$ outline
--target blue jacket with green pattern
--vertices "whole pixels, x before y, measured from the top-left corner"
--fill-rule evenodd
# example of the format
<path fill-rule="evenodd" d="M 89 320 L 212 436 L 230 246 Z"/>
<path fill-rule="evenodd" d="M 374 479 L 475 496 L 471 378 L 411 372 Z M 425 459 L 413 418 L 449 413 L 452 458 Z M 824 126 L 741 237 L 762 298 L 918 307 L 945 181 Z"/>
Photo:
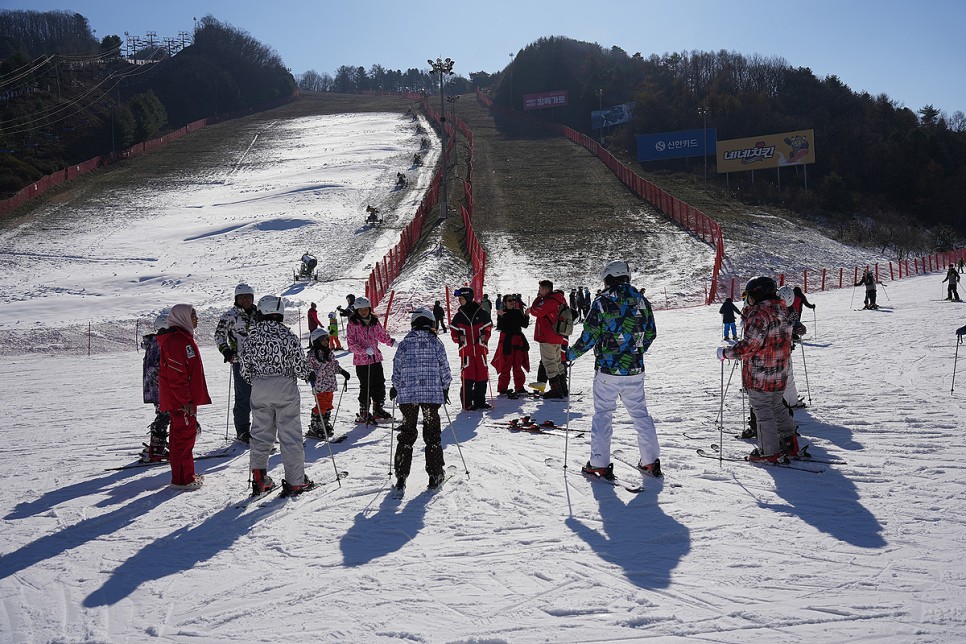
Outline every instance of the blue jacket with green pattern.
<path fill-rule="evenodd" d="M 581 337 L 568 349 L 567 360 L 572 361 L 593 347 L 596 359 L 595 370 L 611 375 L 628 376 L 644 372 L 644 355 L 657 335 L 654 319 L 650 303 L 639 291 L 629 284 L 623 283 L 602 293 L 593 303 L 584 325 Z"/>

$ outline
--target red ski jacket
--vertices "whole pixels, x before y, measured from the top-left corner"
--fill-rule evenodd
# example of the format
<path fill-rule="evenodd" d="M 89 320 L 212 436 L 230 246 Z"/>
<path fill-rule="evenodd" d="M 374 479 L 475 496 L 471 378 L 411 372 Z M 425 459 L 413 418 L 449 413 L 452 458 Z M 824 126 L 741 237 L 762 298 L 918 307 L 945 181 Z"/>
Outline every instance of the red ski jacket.
<path fill-rule="evenodd" d="M 197 406 L 212 404 L 207 388 L 201 356 L 193 336 L 181 328 L 173 327 L 158 332 L 157 339 L 160 351 L 159 386 L 159 403 L 161 411 L 169 411 L 180 410 L 185 404 L 192 403 Z"/>
<path fill-rule="evenodd" d="M 558 318 L 559 310 L 561 306 L 567 305 L 567 301 L 562 291 L 556 290 L 545 297 L 538 297 L 533 303 L 529 310 L 530 314 L 536 318 L 536 322 L 534 334 L 534 340 L 539 343 L 562 344 L 566 343 L 566 337 L 558 334 L 553 330 Z"/>

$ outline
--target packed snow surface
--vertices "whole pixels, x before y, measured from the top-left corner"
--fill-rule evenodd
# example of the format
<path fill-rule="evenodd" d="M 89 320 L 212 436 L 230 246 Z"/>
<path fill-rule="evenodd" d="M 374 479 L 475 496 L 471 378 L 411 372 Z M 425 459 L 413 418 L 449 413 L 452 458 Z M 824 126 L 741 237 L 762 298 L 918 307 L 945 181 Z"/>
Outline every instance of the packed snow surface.
<path fill-rule="evenodd" d="M 239 167 L 227 164 L 209 186 L 152 191 L 147 198 L 164 226 L 93 226 L 83 220 L 63 219 L 58 235 L 21 229 L 3 233 L 1 325 L 6 330 L 42 322 L 65 308 L 102 321 L 127 320 L 184 300 L 198 305 L 203 318 L 198 334 L 213 404 L 199 410 L 203 429 L 194 454 L 230 454 L 196 462 L 206 482 L 200 492 L 173 492 L 165 466 L 105 471 L 134 461 L 154 410 L 141 402 L 141 355 L 133 347 L 88 355 L 50 345 L 40 353 L 7 351 L 0 370 L 0 455 L 5 470 L 0 505 L 0 641 L 354 641 L 501 642 L 637 640 L 733 642 L 764 641 L 950 642 L 966 639 L 966 448 L 962 442 L 963 376 L 953 391 L 954 329 L 966 323 L 966 306 L 941 301 L 940 274 L 880 286 L 880 311 L 857 311 L 863 295 L 850 289 L 812 294 L 806 342 L 793 353 L 798 388 L 810 405 L 794 415 L 815 456 L 843 464 L 803 464 L 819 473 L 702 458 L 695 451 L 720 443 L 726 456 L 743 456 L 753 445 L 733 438 L 743 424 L 737 372 L 714 356 L 722 334 L 716 306 L 656 312 L 658 335 L 647 357 L 647 399 L 661 439 L 665 480 L 645 479 L 642 494 L 587 480 L 578 471 L 588 457 L 593 357 L 582 357 L 573 369 L 571 403 L 497 399 L 491 413 L 463 413 L 450 404 L 443 415 L 445 459 L 453 475 L 436 494 L 423 490 L 422 454 L 417 450 L 406 496 L 391 499 L 389 470 L 392 427 L 354 426 L 357 382 L 341 397 L 336 430 L 349 438 L 331 447 L 310 441 L 305 446 L 308 475 L 326 485 L 295 500 L 247 504 L 248 454 L 225 440 L 229 375 L 211 339 L 211 324 L 241 278 L 262 292 L 286 293 L 295 305 L 311 299 L 330 309 L 349 291 L 360 293 L 368 265 L 397 240 L 393 230 L 360 231 L 368 185 L 376 201 L 415 145 L 408 123 L 397 115 L 354 115 L 287 122 L 258 140 Z M 420 256 L 434 270 L 407 269 L 404 304 L 392 310 L 389 328 L 400 339 L 407 325 L 404 308 L 443 297 L 441 274 L 459 274 L 452 259 L 430 249 Z M 518 256 L 506 265 L 491 257 L 489 279 L 506 291 L 534 294 L 540 275 Z M 638 484 L 636 440 L 627 416 L 619 407 L 615 420 L 616 474 L 628 484 Z M 523 415 L 572 426 L 570 436 L 511 433 L 500 424 Z M 332 283 L 292 284 L 291 265 L 306 248 L 319 249 L 319 271 Z M 725 384 L 723 431 L 714 425 Z M 442 335 L 455 372 L 456 345 Z M 272 475 L 282 475 L 279 455 L 269 461 Z M 304 422 L 308 423 L 308 389 L 303 385 Z M 333 467 L 350 472 L 338 486 Z"/>

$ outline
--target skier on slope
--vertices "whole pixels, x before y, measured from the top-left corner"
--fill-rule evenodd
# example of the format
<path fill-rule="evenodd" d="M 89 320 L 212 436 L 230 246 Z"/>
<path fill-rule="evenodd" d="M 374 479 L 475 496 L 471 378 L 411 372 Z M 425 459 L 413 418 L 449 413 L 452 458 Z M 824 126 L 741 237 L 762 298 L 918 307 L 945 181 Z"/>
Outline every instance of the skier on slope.
<path fill-rule="evenodd" d="M 248 445 L 250 439 L 251 417 L 250 399 L 251 389 L 245 379 L 241 377 L 238 356 L 242 351 L 251 326 L 256 322 L 256 310 L 254 306 L 254 290 L 247 283 L 239 283 L 234 290 L 234 305 L 221 316 L 215 330 L 214 338 L 219 351 L 223 355 L 225 363 L 231 363 L 232 377 L 235 399 L 233 409 L 233 417 L 237 440 Z"/>
<path fill-rule="evenodd" d="M 192 451 L 200 429 L 197 422 L 197 406 L 212 404 L 207 388 L 201 355 L 194 338 L 194 331 L 198 323 L 197 313 L 191 305 L 179 304 L 172 307 L 167 319 L 168 327 L 159 331 L 157 337 L 160 354 L 158 382 L 159 386 L 159 410 L 170 413 L 169 458 L 172 475 L 172 488 L 187 490 L 197 490 L 203 485 L 203 476 L 195 474 Z"/>
<path fill-rule="evenodd" d="M 311 413 L 310 427 L 305 436 L 325 440 L 332 438 L 334 431 L 330 418 L 334 395 L 337 388 L 336 375 L 344 376 L 343 392 L 347 390 L 350 374 L 342 369 L 329 346 L 330 336 L 323 328 L 318 328 L 310 335 L 311 347 L 307 358 L 308 376 L 309 381 L 313 386 L 313 391 L 316 404 Z"/>
<path fill-rule="evenodd" d="M 749 281 L 745 289 L 747 305 L 744 318 L 744 338 L 731 347 L 718 347 L 717 354 L 719 359 L 742 359 L 742 380 L 757 420 L 757 428 L 760 446 L 747 457 L 749 461 L 779 462 L 787 456 L 798 456 L 798 448 L 794 423 L 782 400 L 787 383 L 790 360 L 792 326 L 787 307 L 777 294 L 777 285 L 772 278 L 761 276 Z"/>
<path fill-rule="evenodd" d="M 731 298 L 729 296 L 719 309 L 719 313 L 722 317 L 722 321 L 724 329 L 724 334 L 723 338 L 725 341 L 729 340 L 729 331 L 731 337 L 730 339 L 737 340 L 736 323 L 736 315 L 741 315 L 741 311 L 735 306 Z"/>
<path fill-rule="evenodd" d="M 153 404 L 155 411 L 155 418 L 150 427 L 149 445 L 141 452 L 141 461 L 146 462 L 154 462 L 167 460 L 169 455 L 167 446 L 168 428 L 170 421 L 170 413 L 160 410 L 159 388 L 158 379 L 160 364 L 160 351 L 156 334 L 167 326 L 168 310 L 164 310 L 154 319 L 154 333 L 144 334 L 141 346 L 144 350 L 142 370 L 143 398 L 144 403 Z"/>
<path fill-rule="evenodd" d="M 309 333 L 322 326 L 318 316 L 317 306 L 315 302 L 310 303 L 310 308 L 308 312 L 308 327 Z"/>
<path fill-rule="evenodd" d="M 499 374 L 497 391 L 501 394 L 510 394 L 509 387 L 512 372 L 515 394 L 525 393 L 526 373 L 530 370 L 529 355 L 529 345 L 523 333 L 523 329 L 529 326 L 529 316 L 515 296 L 507 296 L 503 307 L 497 312 L 497 329 L 500 335 L 494 357 L 491 363 Z"/>
<path fill-rule="evenodd" d="M 339 337 L 339 323 L 337 317 L 336 312 L 330 312 L 328 315 L 328 327 L 329 343 L 332 350 L 342 350 L 342 346 Z"/>
<path fill-rule="evenodd" d="M 957 272 L 954 264 L 950 264 L 946 276 L 943 280 L 944 283 L 948 282 L 946 300 L 952 300 L 957 302 L 961 301 L 959 296 L 957 287 L 960 280 L 959 272 Z"/>
<path fill-rule="evenodd" d="M 876 284 L 878 283 L 871 269 L 867 268 L 865 272 L 858 282 L 854 286 L 865 285 L 866 292 L 863 309 L 875 310 L 879 308 L 876 302 Z"/>
<path fill-rule="evenodd" d="M 490 409 L 491 405 L 486 400 L 488 377 L 486 358 L 488 351 L 487 344 L 492 331 L 492 321 L 481 305 L 475 302 L 473 289 L 469 287 L 461 287 L 454 292 L 460 306 L 450 322 L 450 332 L 452 340 L 459 345 L 459 353 L 461 360 L 461 401 L 463 410 L 469 411 Z"/>
<path fill-rule="evenodd" d="M 778 289 L 778 295 L 787 308 L 790 327 L 792 333 L 790 351 L 795 351 L 796 343 L 807 332 L 807 328 L 801 323 L 794 307 L 796 297 L 793 289 L 787 285 Z M 789 359 L 787 380 L 783 398 L 785 404 L 789 409 L 805 407 L 804 400 L 799 396 L 794 376 L 793 361 Z"/>
<path fill-rule="evenodd" d="M 566 341 L 566 337 L 556 332 L 555 327 L 562 306 L 566 306 L 567 302 L 562 290 L 554 290 L 553 282 L 549 280 L 540 280 L 538 294 L 530 308 L 530 312 L 536 319 L 534 339 L 539 344 L 541 365 L 543 365 L 551 389 L 543 394 L 545 399 L 565 398 L 567 385 L 565 369 L 560 359 L 561 347 Z"/>
<path fill-rule="evenodd" d="M 435 300 L 433 310 L 435 321 L 439 330 L 443 332 L 448 331 L 445 323 L 445 311 L 439 300 Z"/>
<path fill-rule="evenodd" d="M 423 416 L 423 437 L 425 444 L 425 468 L 429 478 L 429 488 L 436 488 L 442 483 L 444 476 L 444 462 L 441 441 L 441 423 L 438 411 L 441 405 L 449 402 L 448 392 L 452 378 L 446 351 L 438 336 L 433 312 L 427 308 L 418 308 L 411 315 L 411 330 L 400 343 L 394 357 L 390 398 L 396 401 L 403 416 L 403 421 L 398 437 L 398 444 L 394 458 L 397 490 L 402 490 L 410 473 L 414 445 L 418 436 L 417 418 L 421 408 Z"/>
<path fill-rule="evenodd" d="M 251 386 L 252 424 L 250 447 L 250 467 L 252 475 L 252 495 L 259 495 L 274 489 L 275 483 L 267 473 L 268 458 L 278 438 L 284 467 L 283 496 L 294 496 L 314 487 L 314 483 L 305 475 L 303 438 L 300 423 L 300 398 L 297 380 L 308 380 L 308 371 L 299 338 L 284 324 L 284 309 L 282 299 L 272 295 L 264 295 L 258 302 L 259 321 L 250 331 L 240 358 L 240 372 Z"/>
<path fill-rule="evenodd" d="M 644 380 L 644 355 L 657 335 L 651 304 L 630 282 L 631 271 L 626 261 L 618 260 L 606 265 L 600 274 L 606 289 L 593 302 L 580 337 L 568 351 L 567 358 L 570 363 L 592 348 L 595 354 L 594 401 L 594 414 L 592 422 L 590 459 L 581 471 L 610 479 L 614 479 L 610 448 L 613 431 L 612 420 L 618 398 L 622 400 L 637 433 L 640 456 L 638 468 L 647 475 L 661 477 L 660 449 L 653 420 L 646 407 Z"/>
<path fill-rule="evenodd" d="M 337 306 L 337 310 L 342 317 L 349 318 L 352 316 L 355 311 L 355 303 L 356 297 L 352 294 L 346 294 L 347 305 L 344 309 L 342 306 Z"/>
<path fill-rule="evenodd" d="M 372 312 L 370 301 L 364 297 L 358 297 L 353 304 L 354 311 L 346 327 L 347 346 L 352 353 L 360 388 L 359 398 L 360 408 L 356 422 L 369 424 L 381 419 L 388 419 L 393 417 L 384 407 L 386 393 L 385 386 L 385 377 L 382 363 L 383 357 L 378 347 L 380 343 L 390 346 L 395 346 L 395 342 Z M 372 413 L 369 409 L 370 399 L 372 403 Z"/>

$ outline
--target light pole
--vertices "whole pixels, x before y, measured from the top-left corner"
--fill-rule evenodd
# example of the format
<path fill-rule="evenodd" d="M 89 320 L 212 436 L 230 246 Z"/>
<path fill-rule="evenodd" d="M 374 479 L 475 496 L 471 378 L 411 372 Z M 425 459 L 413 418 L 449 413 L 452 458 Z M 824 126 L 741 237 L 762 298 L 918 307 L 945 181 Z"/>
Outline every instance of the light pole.
<path fill-rule="evenodd" d="M 452 126 L 454 129 L 454 133 L 457 125 L 456 110 L 456 104 L 460 97 L 460 95 L 455 95 L 446 97 L 446 101 L 450 104 L 452 119 Z M 454 167 L 458 167 L 458 148 L 454 145 Z"/>
<path fill-rule="evenodd" d="M 698 114 L 703 117 L 704 121 L 703 131 L 704 145 L 703 149 L 704 165 L 704 182 L 706 187 L 707 181 L 707 116 L 710 109 L 706 106 L 702 106 L 698 108 Z"/>
<path fill-rule="evenodd" d="M 603 88 L 595 90 L 598 97 L 599 107 L 598 111 L 600 120 L 599 137 L 599 142 L 602 146 L 603 144 L 602 136 L 603 128 L 602 99 Z"/>
<path fill-rule="evenodd" d="M 440 110 L 440 120 L 442 132 L 442 138 L 443 158 L 441 176 L 442 174 L 442 194 L 440 204 L 440 214 L 439 219 L 444 221 L 447 217 L 447 186 L 446 182 L 447 168 L 447 152 L 444 81 L 446 75 L 452 75 L 455 62 L 448 57 L 444 60 L 438 57 L 435 61 L 427 59 L 432 69 L 431 73 L 439 75 L 441 109 Z"/>

